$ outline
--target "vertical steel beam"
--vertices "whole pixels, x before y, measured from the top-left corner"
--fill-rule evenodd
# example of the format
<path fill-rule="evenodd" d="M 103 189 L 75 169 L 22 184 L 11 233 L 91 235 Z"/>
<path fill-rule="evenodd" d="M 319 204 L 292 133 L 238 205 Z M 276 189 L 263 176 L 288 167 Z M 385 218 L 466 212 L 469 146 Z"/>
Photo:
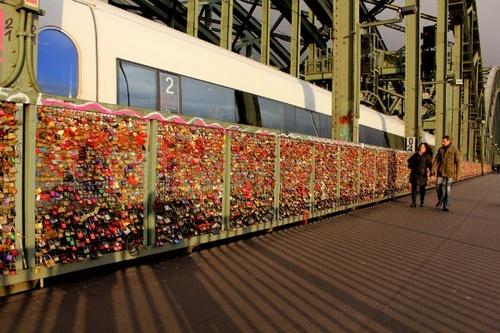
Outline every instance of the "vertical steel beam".
<path fill-rule="evenodd" d="M 224 163 L 223 186 L 222 214 L 223 225 L 222 228 L 227 232 L 230 228 L 230 210 L 231 202 L 230 204 L 231 186 L 231 175 L 232 171 L 231 158 L 231 131 L 226 129 L 224 139 Z"/>
<path fill-rule="evenodd" d="M 21 252 L 21 260 L 16 260 L 16 271 L 19 272 L 23 269 L 28 269 L 26 257 L 27 254 L 24 250 L 24 240 L 22 236 L 26 234 L 23 223 L 23 216 L 25 211 L 23 205 L 23 194 L 25 196 L 23 184 L 23 161 L 25 152 L 23 152 L 21 148 L 15 161 L 16 174 L 15 181 L 15 187 L 17 191 L 15 195 L 15 207 L 16 213 L 14 223 L 15 223 L 16 237 L 16 246 Z M 24 119 L 25 109 L 23 103 L 19 103 L 16 105 L 17 109 L 18 126 L 15 133 L 17 140 L 17 147 L 24 147 Z"/>
<path fill-rule="evenodd" d="M 446 98 L 445 124 L 444 129 L 445 127 L 445 134 L 450 135 L 454 144 L 457 138 L 453 137 L 453 125 L 452 127 L 453 119 L 453 109 L 454 89 L 454 85 L 452 77 L 453 73 L 452 61 L 453 61 L 452 55 L 453 48 L 450 46 L 447 59 L 448 62 L 446 66 L 446 92 L 445 96 Z"/>
<path fill-rule="evenodd" d="M 148 131 L 149 135 L 148 140 L 148 158 L 145 162 L 145 191 L 144 189 L 145 197 L 145 206 L 146 210 L 145 219 L 146 225 L 144 229 L 144 237 L 145 245 L 149 245 L 154 246 L 156 242 L 156 216 L 153 207 L 154 200 L 156 192 L 157 171 L 158 147 L 158 131 L 159 123 L 156 119 L 152 121 L 148 122 Z"/>
<path fill-rule="evenodd" d="M 359 14 L 359 0 L 346 1 L 338 0 L 333 0 L 333 25 L 332 94 L 332 138 L 340 140 L 357 142 L 359 137 L 358 132 L 360 79 L 359 74 L 360 61 Z"/>
<path fill-rule="evenodd" d="M 308 218 L 312 217 L 313 214 L 315 210 L 314 204 L 315 200 L 315 190 L 316 168 L 316 163 L 317 145 L 314 143 L 312 146 L 311 152 L 312 158 L 311 156 L 312 162 L 312 169 L 309 180 L 309 187 L 308 185 L 309 193 L 309 209 Z"/>
<path fill-rule="evenodd" d="M 186 30 L 189 35 L 197 37 L 198 35 L 198 16 L 199 0 L 188 0 L 188 4 L 187 23 L 187 30 Z"/>
<path fill-rule="evenodd" d="M 470 156 L 469 145 L 469 132 L 470 128 L 469 121 L 470 99 L 470 80 L 465 78 L 463 84 L 464 89 L 463 94 L 464 92 L 464 101 L 462 110 L 461 125 L 460 144 L 462 155 L 463 160 L 471 160 Z"/>
<path fill-rule="evenodd" d="M 468 151 L 468 160 L 471 161 L 477 161 L 476 158 L 476 154 L 475 150 L 476 144 L 476 132 L 471 123 L 469 123 L 469 139 L 468 146 L 469 144 Z"/>
<path fill-rule="evenodd" d="M 274 218 L 273 222 L 272 227 L 280 220 L 280 202 L 281 180 L 281 151 L 280 147 L 281 143 L 281 138 L 278 136 L 276 136 L 275 145 L 276 143 L 275 150 L 275 154 L 274 177 L 274 199 L 273 203 L 274 211 Z"/>
<path fill-rule="evenodd" d="M 38 16 L 41 12 L 38 2 L 4 0 L 0 2 L 2 32 L 0 38 L 2 37 L 0 53 L 0 86 L 11 88 L 17 90 L 21 90 L 25 93 L 30 92 L 37 92 L 40 90 L 36 81 L 35 45 L 38 29 Z"/>
<path fill-rule="evenodd" d="M 481 170 L 482 170 L 481 174 L 484 175 L 484 171 L 485 155 L 486 155 L 485 151 L 486 143 L 485 145 L 486 127 L 486 123 L 484 122 L 482 122 L 480 128 L 480 138 L 479 136 L 480 143 L 479 141 L 480 147 L 480 156 Z"/>
<path fill-rule="evenodd" d="M 300 27 L 301 23 L 300 6 L 300 0 L 292 0 L 291 17 L 291 41 L 290 64 L 290 75 L 298 77 L 299 73 L 300 53 Z"/>
<path fill-rule="evenodd" d="M 343 151 L 340 145 L 338 145 L 337 148 L 336 160 L 335 160 L 337 167 L 337 179 L 336 177 L 337 182 L 336 187 L 335 206 L 338 210 L 338 207 L 341 203 L 341 187 L 342 181 L 341 183 L 342 175 L 342 167 L 341 169 L 340 164 L 342 161 L 342 155 Z"/>
<path fill-rule="evenodd" d="M 406 0 L 406 6 L 417 6 L 417 14 L 406 16 L 406 22 L 405 47 L 406 51 L 405 62 L 405 98 L 404 102 L 405 122 L 405 137 L 413 137 L 420 141 L 421 135 L 421 88 L 420 61 L 421 57 L 420 48 L 420 0 Z M 408 149 L 414 150 L 415 146 L 405 148 Z"/>
<path fill-rule="evenodd" d="M 309 45 L 308 43 L 308 50 L 307 48 L 308 55 L 305 67 L 305 71 L 306 81 L 307 79 L 307 74 L 310 73 L 315 72 L 314 67 L 316 63 L 317 53 L 317 49 L 315 44 L 314 43 L 310 43 Z M 316 24 L 316 20 L 314 14 L 311 9 L 310 11 L 309 9 L 308 15 L 309 19 L 312 24 Z"/>
<path fill-rule="evenodd" d="M 36 137 L 37 115 L 37 105 L 30 105 L 24 108 L 24 120 L 23 118 L 24 126 L 24 184 L 24 204 L 23 208 L 24 214 L 24 233 L 25 239 L 24 248 L 27 254 L 27 264 L 29 268 L 33 268 L 36 266 L 35 261 L 36 256 L 35 243 L 35 234 L 36 206 L 34 193 L 36 193 L 35 186 L 36 188 Z"/>
<path fill-rule="evenodd" d="M 459 150 L 464 149 L 461 145 L 461 120 L 460 116 L 463 111 L 461 106 L 462 96 L 462 89 L 463 85 L 456 84 L 458 80 L 462 79 L 463 40 L 462 35 L 463 33 L 462 24 L 454 24 L 454 37 L 455 41 L 452 52 L 452 69 L 455 80 L 455 84 L 452 88 L 452 129 L 451 131 L 453 139 Z"/>
<path fill-rule="evenodd" d="M 440 142 L 441 138 L 445 135 L 449 133 L 449 128 L 446 128 L 447 113 L 446 96 L 447 96 L 446 87 L 447 47 L 448 15 L 448 0 L 439 0 L 437 3 L 437 10 L 438 16 L 437 20 L 436 43 L 436 82 L 437 80 L 436 89 L 436 119 L 435 123 L 436 129 L 435 134 L 436 142 Z"/>
<path fill-rule="evenodd" d="M 261 48 L 261 53 L 260 62 L 266 65 L 270 65 L 270 44 L 271 12 L 271 0 L 262 0 L 262 17 L 260 46 Z"/>
<path fill-rule="evenodd" d="M 221 0 L 221 22 L 220 43 L 220 47 L 227 49 L 230 49 L 232 44 L 233 8 L 233 0 Z"/>

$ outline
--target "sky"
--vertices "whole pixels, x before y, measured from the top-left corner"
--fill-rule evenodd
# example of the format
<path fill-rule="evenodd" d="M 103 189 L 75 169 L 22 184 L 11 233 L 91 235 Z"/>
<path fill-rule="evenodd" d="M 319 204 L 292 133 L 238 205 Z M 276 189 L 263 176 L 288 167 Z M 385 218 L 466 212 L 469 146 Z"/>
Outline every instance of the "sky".
<path fill-rule="evenodd" d="M 480 33 L 481 51 L 483 59 L 483 66 L 487 67 L 496 66 L 500 66 L 500 22 L 499 18 L 500 10 L 500 0 L 476 0 L 476 4 L 478 9 L 478 16 Z"/>

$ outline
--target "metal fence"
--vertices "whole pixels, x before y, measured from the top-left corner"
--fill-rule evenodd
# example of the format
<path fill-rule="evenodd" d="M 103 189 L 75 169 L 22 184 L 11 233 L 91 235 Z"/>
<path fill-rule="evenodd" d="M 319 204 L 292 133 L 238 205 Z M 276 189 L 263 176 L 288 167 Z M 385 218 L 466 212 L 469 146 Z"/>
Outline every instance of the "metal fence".
<path fill-rule="evenodd" d="M 6 286 L 138 257 L 189 247 L 321 216 L 404 194 L 409 192 L 407 161 L 410 153 L 316 138 L 288 135 L 256 128 L 211 122 L 196 118 L 104 106 L 93 103 L 74 103 L 40 97 L 38 103 L 25 103 L 2 102 L 0 110 L 0 148 L 2 165 L 0 183 L 2 206 L 0 212 L 1 235 L 0 240 L 0 287 Z M 481 164 L 464 162 L 463 179 L 481 174 Z"/>

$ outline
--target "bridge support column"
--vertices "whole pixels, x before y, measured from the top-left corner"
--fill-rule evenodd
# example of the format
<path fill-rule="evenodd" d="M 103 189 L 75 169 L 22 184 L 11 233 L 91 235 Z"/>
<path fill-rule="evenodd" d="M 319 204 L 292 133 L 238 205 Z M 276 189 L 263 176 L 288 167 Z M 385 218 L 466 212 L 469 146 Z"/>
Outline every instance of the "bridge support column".
<path fill-rule="evenodd" d="M 446 127 L 447 117 L 448 119 L 447 100 L 446 82 L 447 48 L 448 16 L 448 0 L 437 1 L 437 14 L 438 12 L 436 35 L 436 104 L 436 115 L 435 126 L 436 130 L 435 132 L 436 142 L 439 143 L 444 135 L 448 134 L 450 129 Z"/>
<path fill-rule="evenodd" d="M 291 42 L 290 65 L 290 75 L 297 77 L 299 76 L 300 50 L 300 27 L 301 23 L 300 4 L 300 0 L 292 0 L 291 19 L 292 17 L 291 36 Z"/>
<path fill-rule="evenodd" d="M 333 0 L 333 32 L 332 87 L 332 135 L 333 139 L 348 141 L 353 142 L 358 142 L 359 137 L 358 128 L 359 110 L 360 78 L 359 71 L 360 65 L 359 8 L 359 0 L 344 1 L 342 0 Z"/>
<path fill-rule="evenodd" d="M 469 120 L 470 100 L 470 80 L 465 78 L 463 84 L 464 89 L 463 94 L 464 92 L 464 106 L 462 109 L 461 125 L 460 123 L 461 130 L 460 139 L 460 144 L 462 155 L 463 160 L 471 160 L 471 152 L 469 148 L 469 138 L 470 124 Z"/>
<path fill-rule="evenodd" d="M 463 34 L 462 24 L 454 24 L 454 37 L 455 41 L 452 52 L 452 65 L 453 75 L 455 79 L 455 83 L 452 87 L 452 127 L 451 132 L 452 138 L 459 150 L 463 150 L 464 148 L 461 144 L 461 113 L 463 112 L 461 103 L 462 99 L 462 94 L 463 80 L 461 85 L 457 84 L 462 77 L 463 40 L 462 34 Z"/>
<path fill-rule="evenodd" d="M 417 13 L 414 15 L 405 16 L 406 23 L 405 46 L 406 51 L 405 66 L 405 96 L 404 103 L 405 137 L 412 137 L 416 139 L 412 141 L 411 146 L 404 147 L 408 150 L 414 151 L 416 141 L 420 142 L 422 136 L 421 129 L 421 82 L 420 65 L 421 61 L 420 46 L 420 0 L 406 0 L 406 6 L 417 6 Z"/>
<path fill-rule="evenodd" d="M 270 65 L 270 33 L 271 15 L 270 17 L 271 11 L 271 0 L 262 0 L 262 14 L 261 37 L 260 41 L 261 53 L 260 62 L 266 65 Z"/>
<path fill-rule="evenodd" d="M 188 4 L 187 25 L 187 32 L 189 35 L 197 37 L 198 35 L 198 16 L 199 0 L 188 0 Z"/>
<path fill-rule="evenodd" d="M 38 15 L 42 13 L 38 2 L 4 0 L 0 2 L 1 17 L 0 24 L 5 25 L 2 28 L 0 56 L 0 87 L 5 87 L 26 92 L 39 92 L 40 90 L 36 79 L 35 42 L 37 38 L 38 28 Z"/>
<path fill-rule="evenodd" d="M 476 131 L 474 127 L 469 124 L 469 133 L 468 152 L 468 160 L 471 161 L 476 161 L 476 154 L 475 150 L 476 142 Z"/>
<path fill-rule="evenodd" d="M 233 0 L 221 0 L 221 22 L 220 43 L 220 47 L 227 49 L 231 49 L 232 42 L 233 12 Z"/>

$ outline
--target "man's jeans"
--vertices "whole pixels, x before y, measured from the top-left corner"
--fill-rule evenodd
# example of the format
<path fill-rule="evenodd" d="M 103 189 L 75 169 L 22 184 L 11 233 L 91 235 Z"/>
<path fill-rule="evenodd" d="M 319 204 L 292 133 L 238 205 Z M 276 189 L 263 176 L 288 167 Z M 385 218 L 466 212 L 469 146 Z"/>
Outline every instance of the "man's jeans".
<path fill-rule="evenodd" d="M 453 178 L 449 177 L 438 177 L 437 179 L 437 183 L 436 187 L 438 199 L 440 201 L 442 201 L 443 205 L 444 208 L 448 209 L 450 204 L 451 198 L 451 188 L 453 180 Z"/>

